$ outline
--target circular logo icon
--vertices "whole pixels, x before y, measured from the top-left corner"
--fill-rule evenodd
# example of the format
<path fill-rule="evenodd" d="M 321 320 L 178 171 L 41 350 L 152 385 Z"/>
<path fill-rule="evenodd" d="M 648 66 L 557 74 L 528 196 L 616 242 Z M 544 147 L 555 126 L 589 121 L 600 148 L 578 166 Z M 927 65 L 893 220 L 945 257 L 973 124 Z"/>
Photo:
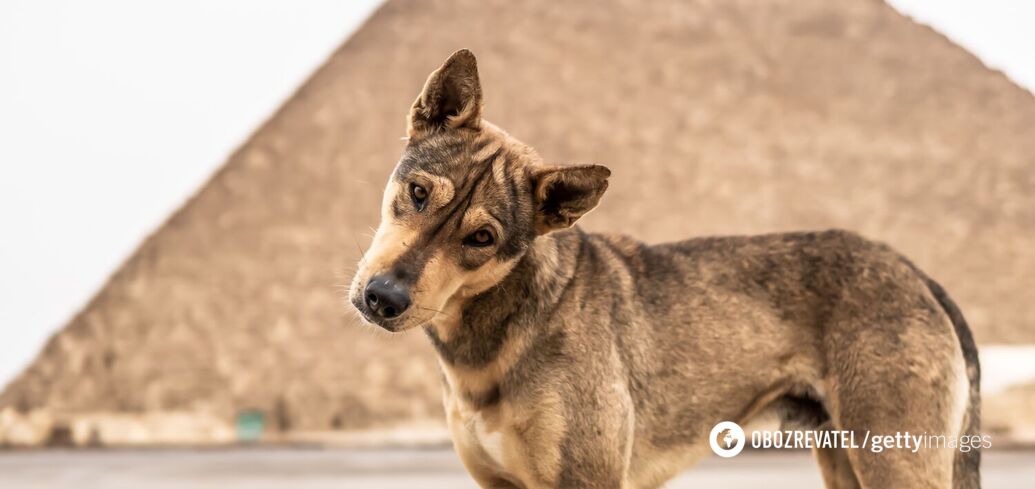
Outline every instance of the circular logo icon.
<path fill-rule="evenodd" d="M 737 423 L 730 421 L 724 421 L 717 424 L 711 431 L 709 441 L 711 448 L 716 455 L 726 458 L 733 457 L 739 454 L 744 448 L 746 444 L 746 439 L 744 431 Z"/>

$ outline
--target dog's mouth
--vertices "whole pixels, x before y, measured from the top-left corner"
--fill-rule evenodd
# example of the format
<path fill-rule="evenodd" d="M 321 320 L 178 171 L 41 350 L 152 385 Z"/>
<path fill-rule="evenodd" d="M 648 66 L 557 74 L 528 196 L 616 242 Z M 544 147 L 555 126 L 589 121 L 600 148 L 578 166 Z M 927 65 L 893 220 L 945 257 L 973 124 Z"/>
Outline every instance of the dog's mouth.
<path fill-rule="evenodd" d="M 350 299 L 351 304 L 359 314 L 363 321 L 373 326 L 377 326 L 386 331 L 392 333 L 402 333 L 420 326 L 425 326 L 430 324 L 438 314 L 423 314 L 429 309 L 421 306 L 414 306 L 412 310 L 408 310 L 398 316 L 390 318 L 381 317 L 374 313 L 366 304 L 362 295 L 352 295 Z"/>
<path fill-rule="evenodd" d="M 435 294 L 428 295 L 424 289 L 413 286 L 397 273 L 389 272 L 381 272 L 370 275 L 357 275 L 354 279 L 349 291 L 349 301 L 364 322 L 392 333 L 398 333 L 430 324 L 440 313 L 440 308 L 429 307 L 423 302 L 436 299 Z"/>

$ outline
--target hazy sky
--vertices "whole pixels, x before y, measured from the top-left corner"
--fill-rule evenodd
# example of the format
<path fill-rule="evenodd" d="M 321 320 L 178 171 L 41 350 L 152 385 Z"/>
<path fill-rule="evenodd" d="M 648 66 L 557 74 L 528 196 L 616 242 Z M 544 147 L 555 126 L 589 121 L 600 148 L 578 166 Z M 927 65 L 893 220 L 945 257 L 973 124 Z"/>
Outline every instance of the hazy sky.
<path fill-rule="evenodd" d="M 1001 71 L 1030 92 L 1035 92 L 1035 10 L 1035 1 L 1029 0 L 885 0 L 894 8 L 922 23 L 930 25 L 956 43 L 971 51 L 988 66 Z"/>
<path fill-rule="evenodd" d="M 177 2 L 8 0 L 0 2 L 0 311 L 0 386 L 31 360 L 47 337 L 87 302 L 117 265 L 204 181 L 228 156 L 380 2 L 373 0 L 354 1 L 182 0 Z M 1035 28 L 1035 2 L 1014 0 L 892 0 L 897 9 L 933 26 L 1030 89 L 1035 86 Z"/>
<path fill-rule="evenodd" d="M 373 0 L 310 0 L 303 2 L 244 0 L 149 2 L 134 0 L 110 1 L 1 0 L 0 5 L 0 299 L 0 387 L 31 360 L 47 338 L 88 301 L 115 268 L 203 182 L 381 2 Z"/>

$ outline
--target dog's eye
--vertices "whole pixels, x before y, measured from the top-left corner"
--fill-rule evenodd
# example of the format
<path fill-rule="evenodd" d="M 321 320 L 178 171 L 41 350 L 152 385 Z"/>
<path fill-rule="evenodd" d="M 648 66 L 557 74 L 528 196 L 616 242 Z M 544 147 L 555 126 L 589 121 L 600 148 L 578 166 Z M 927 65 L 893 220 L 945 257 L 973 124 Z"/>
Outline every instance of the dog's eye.
<path fill-rule="evenodd" d="M 426 203 L 428 196 L 428 191 L 423 187 L 419 185 L 415 184 L 411 184 L 410 189 L 410 194 L 415 206 L 419 210 L 423 210 L 426 205 Z"/>
<path fill-rule="evenodd" d="M 466 237 L 464 240 L 464 245 L 474 247 L 486 247 L 492 245 L 494 242 L 494 237 L 491 231 L 486 228 L 482 228 Z"/>

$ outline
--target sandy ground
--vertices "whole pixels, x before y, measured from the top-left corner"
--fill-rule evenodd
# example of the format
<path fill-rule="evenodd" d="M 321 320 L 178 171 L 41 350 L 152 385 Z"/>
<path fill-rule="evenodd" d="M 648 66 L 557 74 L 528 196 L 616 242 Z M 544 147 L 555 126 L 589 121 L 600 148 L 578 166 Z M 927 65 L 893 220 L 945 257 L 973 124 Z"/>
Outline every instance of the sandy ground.
<path fill-rule="evenodd" d="M 477 488 L 464 472 L 452 452 L 444 449 L 420 450 L 346 450 L 243 448 L 224 450 L 52 451 L 0 452 L 0 487 L 52 489 L 63 488 L 147 489 L 156 488 L 355 488 Z M 780 489 L 784 488 L 823 487 L 809 454 L 803 453 L 746 453 L 729 460 L 713 457 L 674 480 L 668 488 L 712 487 Z M 1031 451 L 987 452 L 984 464 L 984 485 L 986 489 L 1027 487 L 1035 478 L 1035 452 Z"/>

